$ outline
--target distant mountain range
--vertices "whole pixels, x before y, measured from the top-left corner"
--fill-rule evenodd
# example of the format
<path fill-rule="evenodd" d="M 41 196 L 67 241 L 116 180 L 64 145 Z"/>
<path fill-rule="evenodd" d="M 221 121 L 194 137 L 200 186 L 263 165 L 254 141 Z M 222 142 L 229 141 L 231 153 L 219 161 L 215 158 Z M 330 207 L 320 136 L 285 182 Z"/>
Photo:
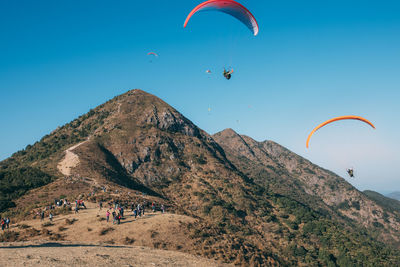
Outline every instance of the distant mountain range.
<path fill-rule="evenodd" d="M 151 196 L 165 203 L 176 212 L 191 217 L 196 222 L 183 225 L 182 229 L 191 241 L 183 245 L 166 242 L 165 249 L 174 249 L 179 246 L 189 253 L 197 254 L 231 263 L 246 265 L 281 266 L 295 265 L 306 266 L 355 266 L 359 265 L 394 266 L 400 262 L 399 244 L 400 240 L 400 210 L 398 204 L 383 196 L 371 191 L 361 192 L 337 175 L 314 164 L 272 141 L 258 142 L 247 136 L 241 135 L 229 128 L 212 136 L 208 134 L 162 100 L 141 90 L 132 90 L 103 104 L 45 136 L 39 141 L 0 163 L 0 210 L 19 216 L 30 217 L 34 211 L 62 196 L 70 199 L 81 197 L 95 201 L 92 192 L 106 191 L 101 196 L 103 200 L 123 199 L 130 200 L 139 196 Z"/>
<path fill-rule="evenodd" d="M 389 194 L 387 194 L 387 197 L 398 200 L 400 200 L 400 191 L 397 191 L 393 192 Z"/>

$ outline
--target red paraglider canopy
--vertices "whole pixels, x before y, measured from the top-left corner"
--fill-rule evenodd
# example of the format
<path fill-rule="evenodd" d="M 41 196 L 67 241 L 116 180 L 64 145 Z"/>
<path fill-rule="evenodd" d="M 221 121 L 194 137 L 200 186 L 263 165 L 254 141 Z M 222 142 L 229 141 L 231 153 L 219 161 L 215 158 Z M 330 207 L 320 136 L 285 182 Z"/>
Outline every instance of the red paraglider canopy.
<path fill-rule="evenodd" d="M 200 4 L 191 11 L 185 20 L 184 27 L 186 27 L 189 21 L 194 14 L 200 11 L 211 10 L 215 10 L 223 12 L 228 14 L 234 17 L 239 20 L 247 26 L 252 32 L 255 36 L 258 34 L 259 30 L 258 24 L 255 18 L 249 10 L 241 4 L 232 0 L 210 0 Z"/>

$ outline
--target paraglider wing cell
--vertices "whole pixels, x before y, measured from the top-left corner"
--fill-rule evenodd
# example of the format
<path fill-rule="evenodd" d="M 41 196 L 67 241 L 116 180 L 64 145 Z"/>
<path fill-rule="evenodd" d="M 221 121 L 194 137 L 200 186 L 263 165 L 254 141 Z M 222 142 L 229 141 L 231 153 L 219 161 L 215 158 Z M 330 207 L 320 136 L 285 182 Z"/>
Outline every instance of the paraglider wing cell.
<path fill-rule="evenodd" d="M 375 126 L 368 120 L 359 116 L 340 116 L 342 117 L 337 117 L 326 121 L 322 123 L 312 130 L 307 139 L 306 145 L 307 149 L 309 146 L 309 142 L 313 134 L 318 130 L 326 125 L 336 121 L 343 120 L 358 120 L 364 122 L 368 124 L 373 128 L 375 129 Z"/>
<path fill-rule="evenodd" d="M 191 11 L 185 20 L 184 27 L 186 27 L 189 21 L 194 14 L 201 11 L 213 11 L 211 10 L 223 12 L 230 15 L 234 17 L 240 21 L 248 27 L 252 32 L 255 37 L 258 34 L 259 30 L 258 24 L 255 18 L 249 10 L 241 4 L 232 0 L 210 0 L 200 4 Z"/>

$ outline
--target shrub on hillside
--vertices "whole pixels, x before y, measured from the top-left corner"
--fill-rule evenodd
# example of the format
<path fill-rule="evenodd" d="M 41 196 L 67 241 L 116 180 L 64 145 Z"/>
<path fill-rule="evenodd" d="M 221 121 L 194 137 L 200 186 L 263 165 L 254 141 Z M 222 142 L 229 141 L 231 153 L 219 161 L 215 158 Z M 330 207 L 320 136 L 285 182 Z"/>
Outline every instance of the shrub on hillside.
<path fill-rule="evenodd" d="M 115 228 L 109 227 L 105 228 L 102 228 L 99 233 L 100 236 L 105 235 L 110 232 L 115 230 L 113 229 Z"/>
<path fill-rule="evenodd" d="M 78 220 L 74 218 L 71 220 L 67 218 L 65 221 L 65 222 L 67 225 L 71 225 L 75 223 L 75 222 Z"/>
<path fill-rule="evenodd" d="M 127 237 L 125 237 L 124 242 L 125 245 L 130 245 L 134 243 L 135 241 L 135 239 Z"/>
<path fill-rule="evenodd" d="M 19 233 L 12 231 L 6 231 L 1 234 L 0 235 L 0 242 L 13 242 L 18 241 Z"/>
<path fill-rule="evenodd" d="M 42 227 L 49 227 L 54 225 L 54 224 L 50 222 L 46 222 L 42 224 Z"/>

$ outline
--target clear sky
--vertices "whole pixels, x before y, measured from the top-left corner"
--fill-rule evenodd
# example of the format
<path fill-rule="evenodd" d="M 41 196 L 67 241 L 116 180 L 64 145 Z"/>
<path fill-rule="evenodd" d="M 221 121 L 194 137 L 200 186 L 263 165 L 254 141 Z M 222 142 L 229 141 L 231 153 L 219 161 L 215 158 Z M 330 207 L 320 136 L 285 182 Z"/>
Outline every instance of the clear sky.
<path fill-rule="evenodd" d="M 400 189 L 400 1 L 343 0 L 327 1 L 259 1 L 254 0 L 240 1 L 257 17 L 261 32 L 256 37 L 240 22 L 223 13 L 207 12 L 196 14 L 184 30 L 183 23 L 187 15 L 200 1 L 171 1 L 159 0 L 149 1 L 53 0 L 23 1 L 1 0 L 0 8 L 0 160 L 38 140 L 44 135 L 111 98 L 130 89 L 139 88 L 158 96 L 176 108 L 201 128 L 212 134 L 228 127 L 259 140 L 273 140 L 321 166 L 346 177 L 345 168 L 354 166 L 357 178 L 348 181 L 361 190 L 370 189 L 385 193 Z M 327 119 L 341 115 L 359 115 L 367 118 L 377 126 L 376 131 L 360 122 L 340 122 L 319 130 L 312 139 L 309 150 L 305 148 L 306 137 L 315 126 Z M 235 72 L 229 82 L 222 75 L 223 67 L 233 67 Z M 161 56 L 150 63 L 148 51 L 156 51 Z M 204 73 L 208 68 L 212 71 L 211 76 Z"/>

